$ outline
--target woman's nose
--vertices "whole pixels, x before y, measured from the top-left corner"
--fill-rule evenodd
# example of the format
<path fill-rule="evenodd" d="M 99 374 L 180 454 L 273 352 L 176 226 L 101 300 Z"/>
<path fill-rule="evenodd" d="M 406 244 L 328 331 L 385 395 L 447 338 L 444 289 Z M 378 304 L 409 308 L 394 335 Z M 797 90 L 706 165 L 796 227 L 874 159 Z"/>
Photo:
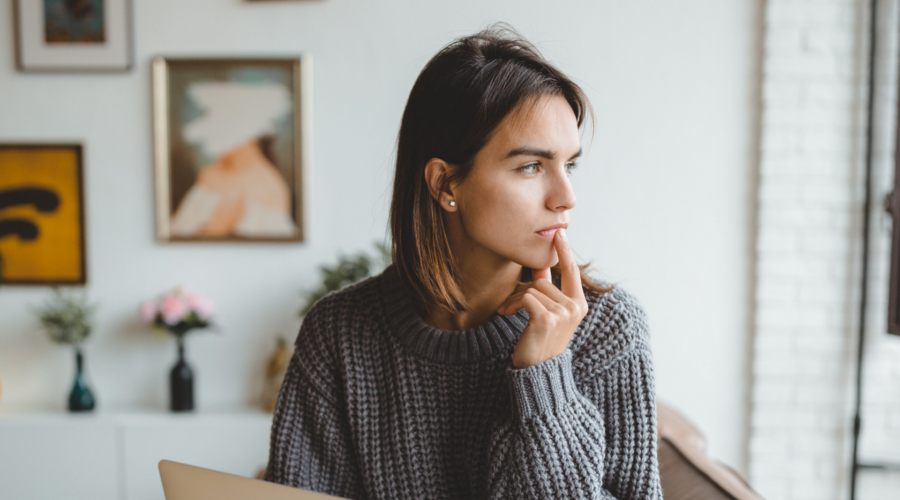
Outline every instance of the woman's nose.
<path fill-rule="evenodd" d="M 548 201 L 548 208 L 553 211 L 558 211 L 571 210 L 576 205 L 576 198 L 570 180 L 569 175 L 565 173 L 565 169 L 559 169 L 552 177 Z"/>

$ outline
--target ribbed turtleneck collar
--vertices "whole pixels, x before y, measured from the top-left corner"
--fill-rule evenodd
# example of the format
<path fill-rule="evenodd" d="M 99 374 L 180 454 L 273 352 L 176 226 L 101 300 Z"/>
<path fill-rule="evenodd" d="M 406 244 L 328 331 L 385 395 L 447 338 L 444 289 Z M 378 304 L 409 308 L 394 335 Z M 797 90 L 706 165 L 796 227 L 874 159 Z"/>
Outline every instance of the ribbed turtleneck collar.
<path fill-rule="evenodd" d="M 512 349 L 528 322 L 529 316 L 524 307 L 514 314 L 508 316 L 495 313 L 487 322 L 467 330 L 443 330 L 428 325 L 417 312 L 411 298 L 401 283 L 395 266 L 392 265 L 385 269 L 380 278 L 382 291 L 382 301 L 386 319 L 394 335 L 411 351 L 419 355 L 436 361 L 450 363 L 467 363 L 489 358 Z"/>

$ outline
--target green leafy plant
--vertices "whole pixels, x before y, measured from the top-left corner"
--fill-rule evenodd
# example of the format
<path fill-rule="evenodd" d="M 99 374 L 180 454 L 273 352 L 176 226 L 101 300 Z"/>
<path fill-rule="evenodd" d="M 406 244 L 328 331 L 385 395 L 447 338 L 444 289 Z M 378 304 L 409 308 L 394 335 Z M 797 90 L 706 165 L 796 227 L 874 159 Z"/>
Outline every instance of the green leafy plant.
<path fill-rule="evenodd" d="M 307 314 L 316 302 L 331 292 L 360 281 L 370 276 L 377 270 L 374 266 L 383 268 L 391 263 L 391 252 L 389 247 L 379 242 L 374 242 L 377 254 L 373 256 L 363 251 L 350 256 L 344 255 L 339 255 L 337 264 L 333 266 L 321 265 L 320 270 L 323 277 L 321 285 L 314 290 L 305 294 L 306 302 L 299 312 L 301 318 Z"/>
<path fill-rule="evenodd" d="M 82 290 L 77 291 L 71 290 L 64 292 L 57 287 L 53 287 L 51 297 L 42 305 L 33 309 L 48 336 L 53 342 L 78 346 L 82 344 L 90 334 L 92 329 L 92 318 L 97 306 L 88 303 L 86 293 Z"/>

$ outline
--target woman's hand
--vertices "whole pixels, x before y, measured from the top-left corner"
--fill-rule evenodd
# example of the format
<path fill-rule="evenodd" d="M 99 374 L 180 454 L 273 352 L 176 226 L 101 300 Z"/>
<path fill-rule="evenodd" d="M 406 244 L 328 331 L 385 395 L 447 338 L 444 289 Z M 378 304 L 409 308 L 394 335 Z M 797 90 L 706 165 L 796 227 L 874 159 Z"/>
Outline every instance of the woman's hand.
<path fill-rule="evenodd" d="M 561 291 L 550 280 L 551 276 L 549 268 L 533 270 L 533 281 L 527 285 L 526 289 L 513 294 L 499 307 L 498 313 L 506 315 L 513 314 L 524 306 L 529 314 L 529 322 L 516 344 L 512 359 L 513 366 L 518 369 L 524 368 L 547 360 L 563 353 L 579 323 L 587 313 L 588 307 L 582 288 L 580 270 L 575 261 L 565 234 L 565 229 L 561 228 L 556 231 L 553 241 L 557 251 L 561 272 Z"/>

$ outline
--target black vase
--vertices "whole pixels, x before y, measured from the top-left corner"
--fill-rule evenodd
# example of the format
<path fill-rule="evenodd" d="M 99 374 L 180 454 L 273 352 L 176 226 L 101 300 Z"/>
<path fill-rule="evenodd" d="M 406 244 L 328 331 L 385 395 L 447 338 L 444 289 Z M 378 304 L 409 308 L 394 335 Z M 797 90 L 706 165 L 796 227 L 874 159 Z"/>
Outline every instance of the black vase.
<path fill-rule="evenodd" d="M 74 383 L 69 395 L 68 408 L 70 412 L 82 412 L 93 411 L 95 404 L 95 400 L 93 394 L 88 385 L 84 370 L 83 356 L 80 348 L 76 347 L 75 351 L 76 355 L 76 373 Z"/>
<path fill-rule="evenodd" d="M 192 370 L 185 360 L 184 353 L 184 340 L 183 336 L 178 336 L 178 361 L 173 367 L 170 373 L 170 409 L 174 412 L 179 412 L 192 411 L 194 407 L 193 390 L 193 385 L 194 379 Z"/>

